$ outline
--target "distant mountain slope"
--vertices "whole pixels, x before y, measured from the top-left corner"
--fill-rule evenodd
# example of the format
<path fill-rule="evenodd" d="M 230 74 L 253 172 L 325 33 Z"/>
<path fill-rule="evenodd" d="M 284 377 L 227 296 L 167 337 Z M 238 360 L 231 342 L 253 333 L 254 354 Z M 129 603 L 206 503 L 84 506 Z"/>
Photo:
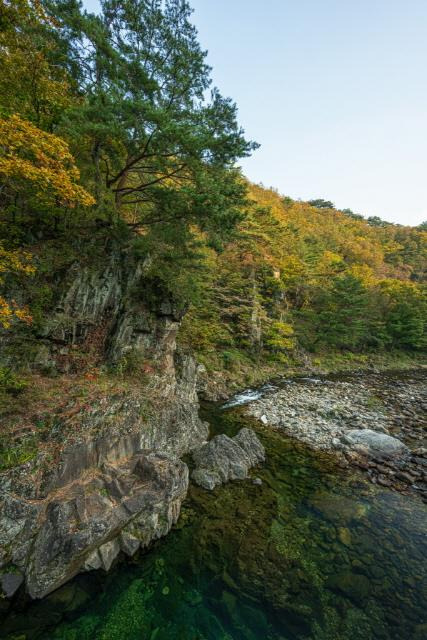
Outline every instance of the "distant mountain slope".
<path fill-rule="evenodd" d="M 238 366 L 241 360 L 294 363 L 311 354 L 333 351 L 368 352 L 389 349 L 422 350 L 426 345 L 425 327 L 427 312 L 426 291 L 427 233 L 419 229 L 364 219 L 348 210 L 344 212 L 329 208 L 322 208 L 281 196 L 274 190 L 251 184 L 249 192 L 254 203 L 248 215 L 241 223 L 236 236 L 219 255 L 207 249 L 203 287 L 204 294 L 199 303 L 194 304 L 184 323 L 182 341 L 193 349 L 206 364 L 215 368 Z"/>

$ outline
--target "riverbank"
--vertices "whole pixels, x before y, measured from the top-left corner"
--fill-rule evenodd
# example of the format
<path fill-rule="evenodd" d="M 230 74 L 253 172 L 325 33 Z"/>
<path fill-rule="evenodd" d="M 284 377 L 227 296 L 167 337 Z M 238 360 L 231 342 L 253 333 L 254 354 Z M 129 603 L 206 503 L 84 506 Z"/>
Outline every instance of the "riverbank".
<path fill-rule="evenodd" d="M 427 371 L 422 369 L 405 373 L 368 373 L 325 377 L 313 377 L 279 382 L 280 387 L 271 387 L 259 398 L 247 405 L 247 413 L 269 426 L 315 449 L 333 452 L 338 456 L 342 465 L 354 465 L 367 473 L 371 482 L 398 490 L 403 493 L 410 491 L 417 492 L 427 503 L 427 450 L 426 446 L 427 410 L 426 384 Z"/>
<path fill-rule="evenodd" d="M 280 378 L 290 379 L 295 377 L 308 376 L 327 376 L 333 374 L 356 374 L 364 372 L 399 371 L 417 370 L 427 368 L 427 355 L 420 353 L 410 353 L 406 351 L 391 351 L 389 352 L 365 354 L 346 352 L 331 352 L 310 356 L 306 354 L 297 361 L 286 364 L 279 362 L 256 361 L 242 356 L 227 367 L 218 354 L 209 354 L 209 357 L 198 357 L 200 364 L 198 390 L 202 398 L 213 402 L 228 399 L 246 387 L 258 387 L 273 379 Z"/>

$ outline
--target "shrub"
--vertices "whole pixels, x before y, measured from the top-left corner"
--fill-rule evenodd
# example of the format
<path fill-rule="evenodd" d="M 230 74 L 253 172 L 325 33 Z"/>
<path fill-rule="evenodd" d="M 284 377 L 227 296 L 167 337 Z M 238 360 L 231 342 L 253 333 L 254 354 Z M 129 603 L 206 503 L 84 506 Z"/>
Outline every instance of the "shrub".
<path fill-rule="evenodd" d="M 24 391 L 27 385 L 26 381 L 16 375 L 10 368 L 4 367 L 0 367 L 0 392 L 6 393 L 15 396 Z"/>

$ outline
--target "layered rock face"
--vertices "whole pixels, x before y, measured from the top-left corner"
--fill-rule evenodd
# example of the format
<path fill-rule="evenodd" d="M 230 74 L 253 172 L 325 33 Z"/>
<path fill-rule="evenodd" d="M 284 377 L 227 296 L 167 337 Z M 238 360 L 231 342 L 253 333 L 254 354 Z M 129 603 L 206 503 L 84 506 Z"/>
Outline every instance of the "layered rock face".
<path fill-rule="evenodd" d="M 6 595 L 11 596 L 23 581 L 31 597 L 40 598 L 57 588 L 79 572 L 99 568 L 109 569 L 114 559 L 121 551 L 130 554 L 166 533 L 177 519 L 188 485 L 188 468 L 178 457 L 205 443 L 208 433 L 207 425 L 199 419 L 196 388 L 197 368 L 192 357 L 176 353 L 176 338 L 181 314 L 168 299 L 147 303 L 144 263 L 130 264 L 121 255 L 113 255 L 102 269 L 89 271 L 76 265 L 60 303 L 45 327 L 36 358 L 36 366 L 67 372 L 75 365 L 73 353 L 83 346 L 91 332 L 103 331 L 100 345 L 103 361 L 118 365 L 129 357 L 149 362 L 147 379 L 118 394 L 101 396 L 92 405 L 81 408 L 73 418 L 72 438 L 68 438 L 58 429 L 51 435 L 60 451 L 58 463 L 51 465 L 41 450 L 35 461 L 0 476 L 0 582 Z M 150 402 L 150 411 L 146 412 L 147 398 Z"/>
<path fill-rule="evenodd" d="M 166 534 L 178 518 L 181 502 L 185 496 L 188 486 L 188 471 L 184 463 L 164 455 L 153 453 L 138 453 L 114 466 L 104 465 L 100 468 L 87 469 L 85 474 L 78 481 L 49 493 L 45 499 L 29 504 L 4 494 L 2 522 L 2 544 L 5 537 L 9 538 L 11 560 L 14 566 L 20 568 L 25 576 L 27 590 L 31 597 L 40 598 L 58 587 L 81 571 L 102 568 L 108 571 L 120 550 L 132 556 L 138 548 L 146 546 L 153 540 Z M 4 576 L 11 571 L 6 569 Z"/>

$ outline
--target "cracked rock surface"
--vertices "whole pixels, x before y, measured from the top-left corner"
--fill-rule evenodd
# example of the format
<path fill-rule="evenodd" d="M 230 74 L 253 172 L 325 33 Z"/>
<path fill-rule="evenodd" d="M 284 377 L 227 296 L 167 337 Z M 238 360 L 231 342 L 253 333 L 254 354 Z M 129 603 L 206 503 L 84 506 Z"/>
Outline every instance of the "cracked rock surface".
<path fill-rule="evenodd" d="M 207 440 L 208 426 L 200 420 L 197 392 L 197 365 L 192 356 L 177 351 L 176 338 L 182 314 L 172 301 L 161 297 L 148 303 L 144 294 L 146 265 L 114 251 L 96 269 L 77 263 L 60 282 L 62 296 L 42 332 L 32 367 L 67 375 L 77 374 L 78 361 L 73 360 L 72 353 L 85 348 L 86 340 L 94 329 L 101 328 L 104 336 L 98 345 L 99 364 L 115 365 L 130 355 L 139 365 L 140 377 L 113 392 L 107 391 L 93 383 L 91 400 L 84 403 L 73 401 L 69 408 L 61 396 L 49 406 L 49 424 L 45 439 L 38 439 L 35 458 L 0 473 L 0 596 L 12 597 L 23 583 L 31 598 L 42 598 L 80 572 L 96 569 L 108 570 L 120 552 L 131 555 L 157 538 L 166 534 L 176 520 L 188 486 L 188 468 L 179 458 Z M 1 347 L 10 339 L 0 336 Z M 7 350 L 0 348 L 0 359 Z"/>
<path fill-rule="evenodd" d="M 188 469 L 184 463 L 161 454 L 141 452 L 114 465 L 107 465 L 88 473 L 78 480 L 48 495 L 44 500 L 28 505 L 26 509 L 11 496 L 5 496 L 0 527 L 0 540 L 4 548 L 10 548 L 12 562 L 25 576 L 27 590 L 31 597 L 40 598 L 57 588 L 81 571 L 101 568 L 108 571 L 121 550 L 130 556 L 140 547 L 145 547 L 153 540 L 166 534 L 179 516 L 181 502 L 186 494 L 188 486 Z M 18 579 L 7 578 L 9 596 L 13 585 L 19 586 Z"/>
<path fill-rule="evenodd" d="M 265 453 L 264 448 L 253 430 L 248 428 L 242 428 L 235 437 L 231 438 L 224 434 L 216 436 L 206 444 L 193 452 L 193 457 L 196 467 L 192 474 L 194 482 L 206 489 L 211 490 L 217 486 L 230 480 L 244 479 L 248 477 L 250 469 L 265 460 Z"/>

